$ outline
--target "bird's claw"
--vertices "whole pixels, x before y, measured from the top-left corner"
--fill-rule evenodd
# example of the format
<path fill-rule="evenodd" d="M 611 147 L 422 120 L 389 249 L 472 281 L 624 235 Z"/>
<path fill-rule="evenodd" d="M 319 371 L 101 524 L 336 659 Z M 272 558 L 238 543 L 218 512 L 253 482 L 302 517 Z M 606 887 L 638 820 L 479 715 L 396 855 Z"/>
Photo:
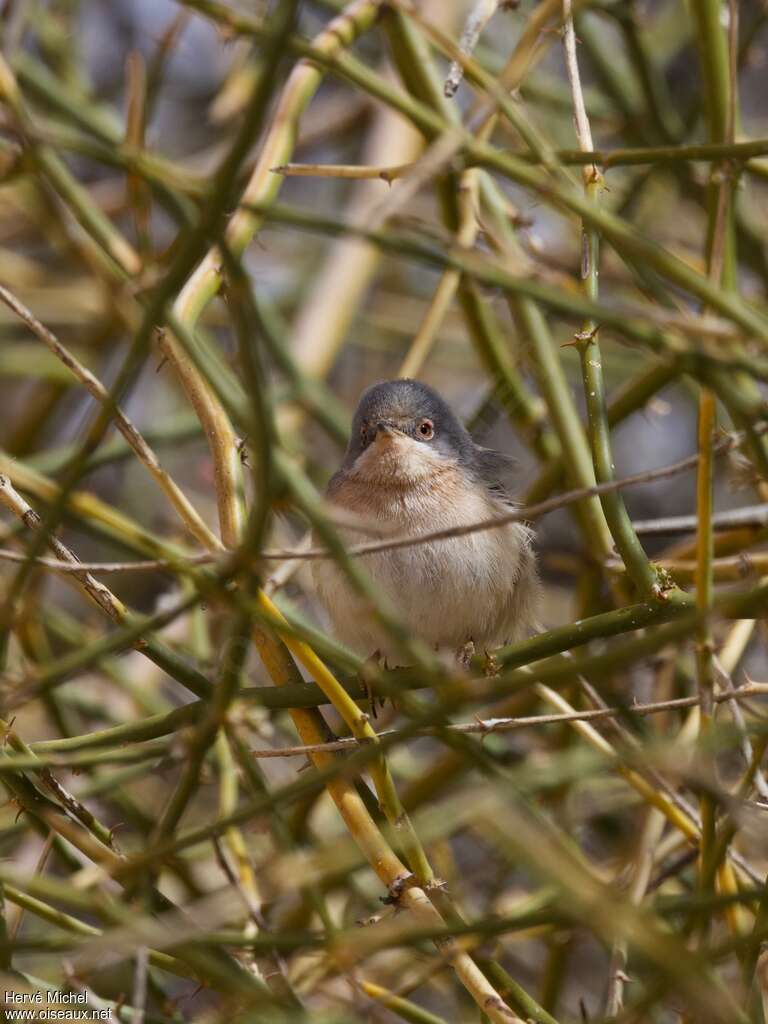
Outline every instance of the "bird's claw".
<path fill-rule="evenodd" d="M 385 706 L 386 698 L 377 696 L 375 692 L 375 678 L 381 668 L 387 669 L 386 658 L 382 658 L 381 650 L 376 650 L 366 659 L 361 667 L 359 674 L 360 681 L 366 695 L 369 716 L 375 720 L 378 716 L 378 709 Z"/>
<path fill-rule="evenodd" d="M 474 642 L 471 638 L 458 647 L 455 653 L 456 660 L 463 669 L 468 670 L 471 666 L 472 659 L 475 655 L 476 651 Z"/>

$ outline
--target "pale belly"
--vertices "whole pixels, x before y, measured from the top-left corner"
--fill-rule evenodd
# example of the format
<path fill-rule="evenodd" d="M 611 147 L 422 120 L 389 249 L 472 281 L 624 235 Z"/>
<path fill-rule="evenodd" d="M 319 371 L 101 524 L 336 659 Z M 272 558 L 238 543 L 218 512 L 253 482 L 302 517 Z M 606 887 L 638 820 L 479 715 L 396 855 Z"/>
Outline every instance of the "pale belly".
<path fill-rule="evenodd" d="M 523 638 L 535 628 L 538 587 L 529 531 L 521 524 L 509 524 L 503 527 L 442 541 L 363 556 L 360 560 L 385 604 L 408 628 L 410 633 L 432 647 L 455 650 L 471 640 L 478 651 L 489 650 L 501 644 Z M 334 562 L 320 560 L 313 565 L 318 594 L 337 637 L 364 657 L 378 651 L 392 664 L 402 663 L 400 651 Z M 485 501 L 467 509 L 453 509 L 436 525 L 434 516 L 428 516 L 429 525 L 404 521 L 397 532 L 414 534 L 480 520 L 501 510 Z M 347 538 L 350 543 L 360 542 L 360 534 Z"/>

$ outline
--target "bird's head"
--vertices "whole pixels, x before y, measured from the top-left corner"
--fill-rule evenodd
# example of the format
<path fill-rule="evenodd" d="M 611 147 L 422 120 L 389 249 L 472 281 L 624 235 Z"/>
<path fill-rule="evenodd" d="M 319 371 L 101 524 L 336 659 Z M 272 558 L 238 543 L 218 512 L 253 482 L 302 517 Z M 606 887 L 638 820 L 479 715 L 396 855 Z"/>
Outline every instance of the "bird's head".
<path fill-rule="evenodd" d="M 365 480 L 406 484 L 415 483 L 448 467 L 473 473 L 479 450 L 467 431 L 442 397 L 430 387 L 414 380 L 400 379 L 374 384 L 363 393 L 354 416 L 351 435 L 343 465 L 343 472 Z"/>

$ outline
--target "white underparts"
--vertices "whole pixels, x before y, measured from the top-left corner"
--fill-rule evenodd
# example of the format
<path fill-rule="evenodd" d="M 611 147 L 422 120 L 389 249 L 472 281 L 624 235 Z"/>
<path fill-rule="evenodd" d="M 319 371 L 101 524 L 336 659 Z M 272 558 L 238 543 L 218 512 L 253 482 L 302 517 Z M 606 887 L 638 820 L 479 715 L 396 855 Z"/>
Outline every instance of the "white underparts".
<path fill-rule="evenodd" d="M 463 536 L 362 556 L 361 561 L 384 601 L 416 637 L 435 648 L 455 649 L 472 640 L 478 652 L 517 640 L 532 632 L 537 616 L 538 582 L 529 529 L 516 523 Z M 328 495 L 333 502 L 353 512 L 380 522 L 389 533 L 413 535 L 470 524 L 510 510 L 481 485 L 470 479 L 456 462 L 407 437 L 399 436 L 370 444 L 347 473 L 335 477 Z M 314 576 L 321 601 L 340 640 L 364 656 L 380 650 L 391 664 L 402 663 L 402 654 L 337 565 L 329 560 L 314 562 Z M 350 545 L 375 538 L 355 530 L 344 535 Z"/>

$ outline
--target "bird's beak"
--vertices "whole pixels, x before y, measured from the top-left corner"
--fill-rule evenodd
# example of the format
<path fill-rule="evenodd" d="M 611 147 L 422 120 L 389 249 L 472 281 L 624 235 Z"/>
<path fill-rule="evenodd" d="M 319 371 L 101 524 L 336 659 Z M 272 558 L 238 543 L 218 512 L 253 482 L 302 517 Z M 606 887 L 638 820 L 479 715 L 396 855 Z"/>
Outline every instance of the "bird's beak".
<path fill-rule="evenodd" d="M 384 421 L 383 421 L 376 424 L 376 439 L 390 440 L 403 433 L 397 429 L 394 424 Z"/>

